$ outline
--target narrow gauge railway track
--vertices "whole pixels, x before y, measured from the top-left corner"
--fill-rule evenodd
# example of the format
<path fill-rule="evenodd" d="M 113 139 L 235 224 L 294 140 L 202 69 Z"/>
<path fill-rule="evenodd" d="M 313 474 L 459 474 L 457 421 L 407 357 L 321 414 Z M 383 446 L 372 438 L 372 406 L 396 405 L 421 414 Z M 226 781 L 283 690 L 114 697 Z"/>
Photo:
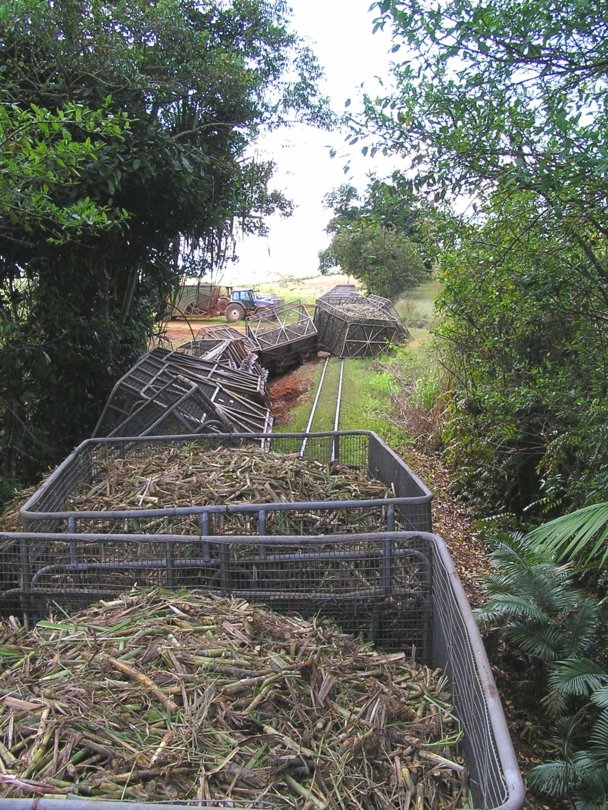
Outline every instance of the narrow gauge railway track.
<path fill-rule="evenodd" d="M 327 357 L 322 370 L 306 428 L 306 433 L 321 431 L 339 430 L 339 425 L 345 360 L 333 357 Z M 317 407 L 321 401 L 334 403 L 333 411 L 327 406 L 321 410 Z M 303 457 L 306 453 L 307 441 L 305 437 L 301 445 L 299 455 Z M 336 457 L 332 451 L 332 461 Z"/>

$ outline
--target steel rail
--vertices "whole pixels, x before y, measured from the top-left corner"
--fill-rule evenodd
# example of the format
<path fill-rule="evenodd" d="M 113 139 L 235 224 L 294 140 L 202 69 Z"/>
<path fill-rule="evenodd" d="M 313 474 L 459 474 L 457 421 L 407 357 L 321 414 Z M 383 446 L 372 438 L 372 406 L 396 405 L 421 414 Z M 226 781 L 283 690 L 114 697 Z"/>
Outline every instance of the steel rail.
<path fill-rule="evenodd" d="M 336 404 L 336 409 L 334 421 L 334 431 L 338 431 L 340 415 L 342 391 L 344 366 L 344 358 L 341 361 L 339 376 Z M 337 443 L 335 439 L 332 443 L 331 461 L 335 461 L 338 453 Z"/>
<path fill-rule="evenodd" d="M 313 404 L 311 410 L 308 422 L 305 431 L 306 433 L 310 433 L 311 428 L 322 389 L 330 357 L 328 356 L 325 361 L 321 376 Z M 303 439 L 300 450 L 299 456 L 303 457 L 305 452 L 308 436 Z"/>

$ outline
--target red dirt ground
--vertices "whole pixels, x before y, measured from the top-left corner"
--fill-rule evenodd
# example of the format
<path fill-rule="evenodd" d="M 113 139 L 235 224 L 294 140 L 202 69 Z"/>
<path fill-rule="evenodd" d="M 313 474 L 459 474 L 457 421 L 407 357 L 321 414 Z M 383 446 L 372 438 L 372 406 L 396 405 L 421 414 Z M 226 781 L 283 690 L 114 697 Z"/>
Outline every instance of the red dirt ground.
<path fill-rule="evenodd" d="M 308 363 L 288 373 L 280 376 L 270 381 L 269 386 L 271 401 L 271 409 L 273 413 L 275 425 L 284 425 L 289 423 L 291 410 L 312 394 L 312 379 L 314 372 L 314 367 L 313 363 Z"/>
<path fill-rule="evenodd" d="M 168 348 L 170 343 L 173 348 L 177 348 L 182 343 L 195 339 L 198 331 L 204 327 L 230 326 L 244 333 L 245 329 L 243 322 L 227 324 L 224 319 L 218 319 L 210 320 L 199 319 L 187 321 L 181 320 L 163 322 L 162 327 L 161 338 L 157 340 L 158 345 L 162 345 Z"/>

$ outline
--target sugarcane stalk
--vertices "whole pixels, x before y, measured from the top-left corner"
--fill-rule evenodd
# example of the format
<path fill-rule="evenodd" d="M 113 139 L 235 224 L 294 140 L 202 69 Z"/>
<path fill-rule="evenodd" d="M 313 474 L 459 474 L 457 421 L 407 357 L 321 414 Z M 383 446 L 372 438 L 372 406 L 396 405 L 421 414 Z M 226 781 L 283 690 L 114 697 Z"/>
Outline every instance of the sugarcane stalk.
<path fill-rule="evenodd" d="M 254 801 L 262 797 L 282 808 L 298 806 L 344 810 L 416 806 L 420 793 L 438 808 L 467 807 L 464 766 L 460 766 L 454 747 L 461 733 L 451 713 L 443 676 L 400 655 L 379 654 L 328 627 L 324 621 L 285 617 L 241 600 L 212 597 L 195 591 L 173 592 L 158 590 L 134 593 L 90 608 L 74 620 L 51 621 L 36 630 L 11 638 L 10 645 L 19 658 L 11 664 L 11 683 L 20 683 L 19 704 L 0 704 L 0 760 L 8 774 L 29 784 L 28 795 L 91 796 L 113 800 L 170 801 L 177 795 L 186 799 Z M 31 779 L 23 778 L 29 764 Z"/>
<path fill-rule="evenodd" d="M 177 704 L 165 695 L 163 691 L 146 675 L 137 671 L 123 662 L 112 657 L 108 657 L 108 662 L 118 670 L 140 684 L 146 689 L 154 694 L 161 703 L 170 711 L 174 713 L 179 710 Z"/>

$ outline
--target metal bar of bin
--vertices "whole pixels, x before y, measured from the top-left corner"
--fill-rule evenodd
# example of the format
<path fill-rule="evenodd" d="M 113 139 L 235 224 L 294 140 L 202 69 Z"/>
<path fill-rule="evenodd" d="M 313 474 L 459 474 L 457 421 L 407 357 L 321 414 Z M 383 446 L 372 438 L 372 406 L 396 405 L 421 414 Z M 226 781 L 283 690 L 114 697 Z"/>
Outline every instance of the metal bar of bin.
<path fill-rule="evenodd" d="M 89 799 L 69 799 L 54 798 L 50 799 L 39 797 L 26 799 L 0 799 L 0 810 L 186 810 L 190 808 L 194 810 L 219 810 L 223 808 L 231 807 L 237 810 L 276 810 L 276 804 L 264 802 L 252 802 L 240 803 L 224 801 L 210 802 L 191 801 L 162 803 L 131 801 L 124 801 Z"/>
<path fill-rule="evenodd" d="M 350 500 L 281 502 L 257 504 L 253 503 L 235 504 L 225 504 L 157 509 L 145 509 L 106 511 L 78 511 L 77 516 L 79 521 L 136 518 L 182 517 L 190 515 L 214 514 L 219 515 L 232 515 L 265 512 L 283 512 L 307 510 L 325 511 L 341 509 L 353 510 L 374 507 L 387 507 L 387 515 L 391 506 L 401 506 L 405 500 L 412 505 L 427 505 L 428 499 L 424 496 L 408 498 L 394 498 Z M 75 512 L 63 511 L 51 512 L 27 512 L 27 518 L 38 520 L 67 519 L 74 516 Z"/>
<path fill-rule="evenodd" d="M 100 562 L 58 563 L 42 567 L 31 577 L 30 584 L 34 588 L 42 576 L 61 572 L 72 573 L 86 573 L 94 571 L 113 571 L 170 569 L 173 573 L 176 569 L 197 566 L 214 567 L 227 571 L 230 560 L 224 552 L 220 554 L 220 559 L 215 559 L 210 556 L 175 560 L 173 548 L 178 544 L 186 542 L 198 541 L 199 537 L 186 536 L 171 536 L 163 541 L 166 546 L 171 548 L 171 561 L 167 550 L 167 557 L 151 560 L 124 562 Z M 308 553 L 300 551 L 289 554 L 269 554 L 265 545 L 260 545 L 259 556 L 241 558 L 237 561 L 239 565 L 286 562 L 317 562 L 366 560 L 375 557 L 381 558 L 383 563 L 383 586 L 389 590 L 392 561 L 396 559 L 411 558 L 424 563 L 429 562 L 419 551 L 407 549 L 393 549 L 390 535 L 377 535 L 383 541 L 383 548 L 376 551 L 339 551 Z M 108 535 L 79 535 L 79 538 L 93 542 L 107 541 Z M 217 543 L 223 547 L 234 545 L 234 540 L 243 539 L 231 536 L 226 543 Z M 247 536 L 248 543 L 259 540 L 259 535 L 252 538 Z M 326 535 L 313 538 L 318 542 Z M 352 538 L 353 534 L 342 537 L 342 543 L 345 537 Z M 285 544 L 283 538 L 279 537 L 281 544 Z"/>
<path fill-rule="evenodd" d="M 501 764 L 506 786 L 508 797 L 499 807 L 491 810 L 519 810 L 523 807 L 525 799 L 525 790 L 508 729 L 504 713 L 481 636 L 465 593 L 450 555 L 444 541 L 436 535 L 422 532 L 416 536 L 432 541 L 435 546 L 437 554 L 446 570 L 454 598 L 464 622 L 470 642 L 472 652 L 485 699 L 489 719 L 496 742 L 496 748 Z"/>

